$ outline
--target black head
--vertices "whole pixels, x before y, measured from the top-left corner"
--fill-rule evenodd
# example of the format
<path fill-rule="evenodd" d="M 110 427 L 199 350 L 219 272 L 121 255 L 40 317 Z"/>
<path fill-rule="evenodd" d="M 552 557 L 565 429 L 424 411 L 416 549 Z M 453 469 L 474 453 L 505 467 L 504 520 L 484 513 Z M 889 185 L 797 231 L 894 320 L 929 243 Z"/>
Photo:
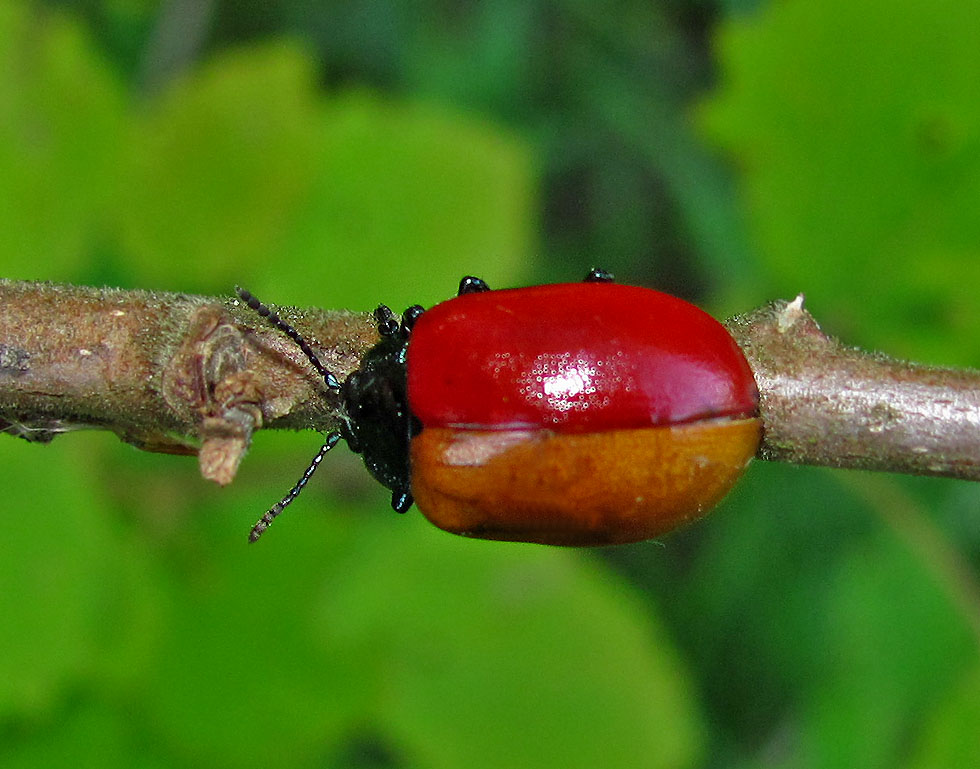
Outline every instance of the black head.
<path fill-rule="evenodd" d="M 341 388 L 347 418 L 341 432 L 352 451 L 361 453 L 367 469 L 375 479 L 392 491 L 392 508 L 399 512 L 406 512 L 412 505 L 409 448 L 411 438 L 421 430 L 421 425 L 411 412 L 408 405 L 406 357 L 408 341 L 412 326 L 423 310 L 417 305 L 406 309 L 399 324 L 389 308 L 383 305 L 374 312 L 381 339 L 362 359 L 361 366 L 346 379 Z"/>

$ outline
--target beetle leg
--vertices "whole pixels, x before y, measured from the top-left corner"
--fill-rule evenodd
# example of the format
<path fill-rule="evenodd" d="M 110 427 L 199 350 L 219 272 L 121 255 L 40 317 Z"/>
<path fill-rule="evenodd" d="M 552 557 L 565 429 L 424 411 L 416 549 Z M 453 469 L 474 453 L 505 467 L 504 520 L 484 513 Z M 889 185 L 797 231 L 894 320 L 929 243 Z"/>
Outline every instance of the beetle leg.
<path fill-rule="evenodd" d="M 466 294 L 484 292 L 491 290 L 484 280 L 471 276 L 464 276 L 460 282 L 458 292 L 459 296 Z"/>
<path fill-rule="evenodd" d="M 421 305 L 416 304 L 406 308 L 402 316 L 400 329 L 404 337 L 408 337 L 415 323 L 425 310 Z"/>
<path fill-rule="evenodd" d="M 615 279 L 612 273 L 601 268 L 593 267 L 585 277 L 582 282 L 614 282 Z"/>
<path fill-rule="evenodd" d="M 402 490 L 397 490 L 392 493 L 391 505 L 394 510 L 399 513 L 405 513 L 410 509 L 414 502 L 414 500 L 410 492 Z"/>

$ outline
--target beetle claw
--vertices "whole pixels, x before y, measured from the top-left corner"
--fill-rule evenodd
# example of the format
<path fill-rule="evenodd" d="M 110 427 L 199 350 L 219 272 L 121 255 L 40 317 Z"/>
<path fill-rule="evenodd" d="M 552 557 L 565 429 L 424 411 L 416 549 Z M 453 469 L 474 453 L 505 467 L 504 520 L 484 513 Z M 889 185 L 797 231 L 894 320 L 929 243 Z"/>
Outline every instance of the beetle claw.
<path fill-rule="evenodd" d="M 394 510 L 399 513 L 404 513 L 408 511 L 414 502 L 412 495 L 409 492 L 396 490 L 392 493 L 391 505 Z"/>
<path fill-rule="evenodd" d="M 601 268 L 596 267 L 592 267 L 583 280 L 583 282 L 614 282 L 615 279 L 612 273 Z"/>

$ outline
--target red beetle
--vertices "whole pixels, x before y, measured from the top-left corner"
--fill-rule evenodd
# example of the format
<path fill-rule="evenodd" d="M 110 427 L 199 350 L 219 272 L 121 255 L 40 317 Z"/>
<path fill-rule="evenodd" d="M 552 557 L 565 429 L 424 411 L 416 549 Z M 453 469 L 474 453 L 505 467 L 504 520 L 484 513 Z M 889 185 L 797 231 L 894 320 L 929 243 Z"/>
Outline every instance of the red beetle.
<path fill-rule="evenodd" d="M 757 450 L 760 437 L 757 388 L 746 360 L 725 327 L 695 306 L 655 290 L 615 284 L 608 274 L 594 269 L 584 282 L 492 291 L 479 279 L 463 278 L 458 296 L 423 312 L 418 305 L 407 310 L 399 324 L 386 306 L 374 312 L 382 338 L 341 386 L 294 330 L 244 290 L 238 290 L 244 300 L 298 342 L 330 389 L 340 389 L 347 414 L 340 430 L 331 435 L 298 484 L 255 525 L 249 538 L 254 541 L 298 494 L 326 452 L 342 437 L 362 456 L 370 473 L 393 492 L 392 507 L 404 513 L 414 502 L 433 524 L 456 534 L 492 539 L 584 546 L 631 542 L 652 538 L 704 514 L 729 490 Z"/>

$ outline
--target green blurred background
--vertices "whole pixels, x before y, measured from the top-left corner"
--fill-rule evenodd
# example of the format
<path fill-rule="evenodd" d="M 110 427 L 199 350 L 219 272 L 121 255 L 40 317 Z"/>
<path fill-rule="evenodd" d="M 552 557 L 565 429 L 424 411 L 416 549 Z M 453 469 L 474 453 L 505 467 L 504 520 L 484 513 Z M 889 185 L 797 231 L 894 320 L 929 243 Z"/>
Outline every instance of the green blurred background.
<path fill-rule="evenodd" d="M 804 0 L 522 1 L 417 3 L 277 1 L 8 0 L 0 5 L 0 276 L 220 294 L 240 282 L 272 302 L 354 309 L 436 302 L 452 294 L 459 276 L 475 272 L 495 286 L 578 279 L 595 263 L 624 280 L 676 292 L 723 316 L 802 291 L 826 328 L 853 343 L 940 364 L 980 366 L 980 4 L 975 0 Z M 758 464 L 710 518 L 661 542 L 589 552 L 462 540 L 387 509 L 385 497 L 345 448 L 337 449 L 282 524 L 256 548 L 244 544 L 250 523 L 292 482 L 318 445 L 314 434 L 260 434 L 234 485 L 222 490 L 200 480 L 194 460 L 140 453 L 107 435 L 85 432 L 43 446 L 0 440 L 6 503 L 0 549 L 0 766 L 163 767 L 966 767 L 980 765 L 980 492 L 977 484 Z"/>

